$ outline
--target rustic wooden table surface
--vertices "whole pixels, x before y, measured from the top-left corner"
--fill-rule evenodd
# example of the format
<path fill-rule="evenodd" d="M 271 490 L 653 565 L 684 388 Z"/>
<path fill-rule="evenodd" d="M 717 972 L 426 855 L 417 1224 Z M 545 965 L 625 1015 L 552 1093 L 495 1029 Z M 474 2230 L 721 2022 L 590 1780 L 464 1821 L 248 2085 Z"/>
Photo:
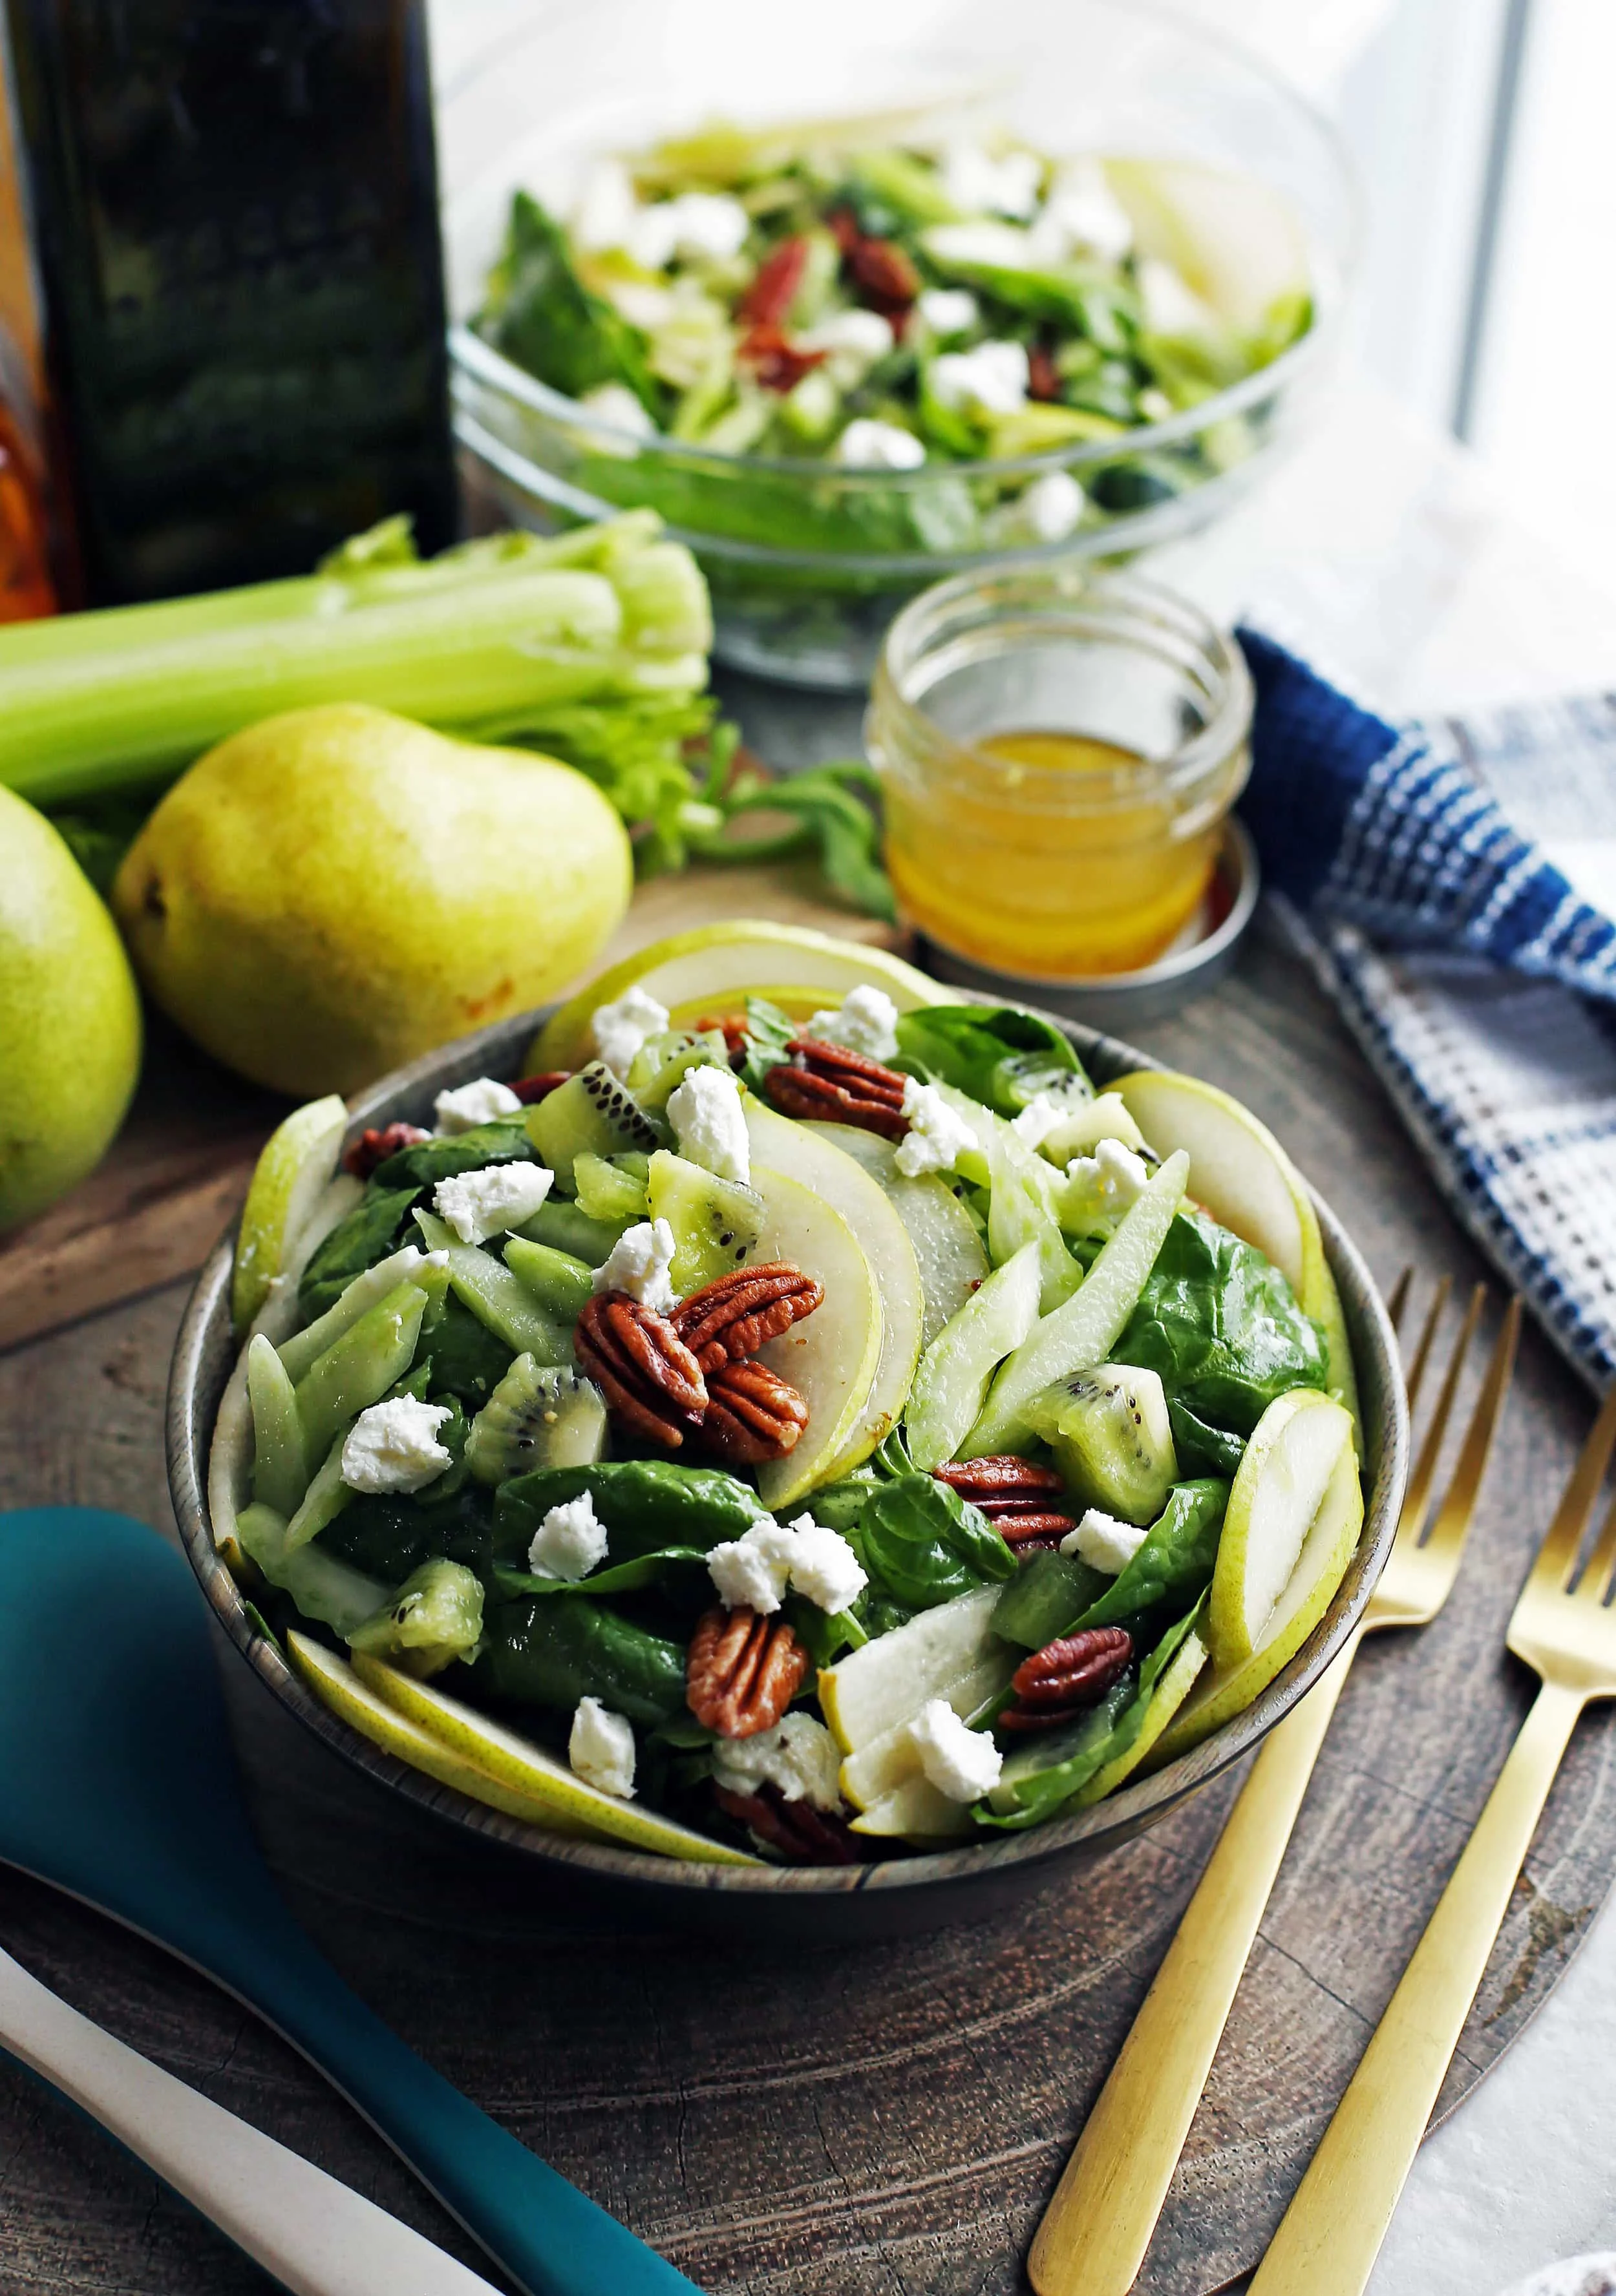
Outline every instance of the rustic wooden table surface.
<path fill-rule="evenodd" d="M 1227 1802 L 1224 1785 L 1095 1871 L 993 1921 L 849 1954 L 745 1955 L 673 1937 L 622 1940 L 560 1915 L 537 1925 L 492 1874 L 349 1824 L 341 1774 L 290 1753 L 269 1839 L 294 1905 L 337 1965 L 396 2028 L 482 2104 L 710 2289 L 783 2296 L 996 2296 L 1025 2285 L 1019 2259 L 1087 2105 L 1146 1986 Z M 1467 1569 L 1443 1619 L 1422 1638 L 1375 1637 L 1345 1693 L 1143 2284 L 1175 2296 L 1216 2288 L 1249 2262 L 1277 2214 L 1475 1816 L 1526 1702 L 1527 1680 L 1501 1652 L 1501 1631 L 1532 1544 L 1589 1415 L 1586 1396 L 1535 1332 L 1529 1335 Z M 1482 1272 L 1342 1029 L 1288 948 L 1262 930 L 1231 981 L 1147 1037 L 1155 1052 L 1234 1089 L 1270 1122 L 1342 1214 L 1384 1285 L 1406 1262 L 1468 1282 Z M 162 2063 L 473 2260 L 466 2241 L 315 2073 L 209 1984 L 51 1891 L 0 1871 L 0 1942 L 68 1998 Z M 16 2296 L 86 2291 L 219 2296 L 269 2284 L 102 2137 L 16 2070 L 0 2064 L 0 2283 Z M 114 1506 L 172 1530 L 160 1439 L 162 1390 L 185 1287 L 176 1284 L 0 1357 L 0 1504 L 63 1501 Z M 1489 2063 L 1540 2000 L 1583 1934 L 1616 1859 L 1612 1733 L 1597 1719 L 1579 1735 L 1464 2042 L 1448 2102 Z"/>

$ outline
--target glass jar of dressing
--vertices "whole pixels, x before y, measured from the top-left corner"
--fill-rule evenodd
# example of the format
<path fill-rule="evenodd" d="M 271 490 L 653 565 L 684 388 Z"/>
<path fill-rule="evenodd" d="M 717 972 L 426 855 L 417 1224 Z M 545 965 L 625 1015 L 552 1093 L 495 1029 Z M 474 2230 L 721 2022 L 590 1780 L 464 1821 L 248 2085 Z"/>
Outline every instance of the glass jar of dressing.
<path fill-rule="evenodd" d="M 1227 814 L 1249 776 L 1251 687 L 1240 650 L 1186 601 L 1149 582 L 1088 571 L 1070 562 L 949 579 L 916 598 L 893 622 L 876 668 L 865 743 L 883 782 L 888 866 L 905 917 L 941 947 L 979 965 L 1036 981 L 1128 973 L 1153 964 L 1191 927 L 1209 891 Z"/>

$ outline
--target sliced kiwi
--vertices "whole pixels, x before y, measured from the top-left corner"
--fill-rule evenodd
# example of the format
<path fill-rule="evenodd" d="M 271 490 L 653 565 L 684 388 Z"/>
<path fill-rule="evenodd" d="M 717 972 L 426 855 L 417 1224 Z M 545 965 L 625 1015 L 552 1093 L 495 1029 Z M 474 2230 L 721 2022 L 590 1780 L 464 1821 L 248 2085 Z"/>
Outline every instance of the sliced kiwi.
<path fill-rule="evenodd" d="M 423 1678 L 435 1674 L 455 1660 L 472 1657 L 482 1633 L 483 1587 L 477 1577 L 465 1565 L 440 1557 L 426 1562 L 373 1613 L 353 1628 L 346 1637 L 351 1648 L 386 1659 L 404 1670 Z"/>
<path fill-rule="evenodd" d="M 676 1290 L 685 1296 L 745 1263 L 755 1250 L 764 1225 L 764 1202 L 751 1189 L 718 1177 L 691 1160 L 668 1151 L 660 1151 L 650 1159 L 646 1201 L 652 1218 L 668 1218 L 677 1242 L 669 1275 Z"/>
<path fill-rule="evenodd" d="M 1074 1493 L 1085 1502 L 1136 1525 L 1149 1524 L 1159 1514 L 1178 1472 L 1162 1382 L 1154 1371 L 1107 1363 L 1060 1382 L 1039 1399 L 1032 1421 L 1049 1442 L 1057 1464 Z"/>
<path fill-rule="evenodd" d="M 604 1222 L 643 1220 L 647 1214 L 646 1176 L 644 1159 L 634 1159 L 643 1167 L 636 1176 L 629 1159 L 611 1160 L 586 1149 L 574 1157 L 572 1177 L 578 1208 L 589 1218 Z"/>
<path fill-rule="evenodd" d="M 692 1069 L 701 1066 L 729 1067 L 727 1049 L 721 1030 L 698 1032 L 674 1029 L 648 1039 L 636 1054 L 628 1072 L 628 1085 L 644 1110 L 660 1114 L 665 1109 L 669 1096 Z"/>
<path fill-rule="evenodd" d="M 518 1356 L 472 1425 L 464 1455 L 474 1478 L 491 1486 L 536 1469 L 593 1464 L 604 1455 L 607 1429 L 606 1407 L 598 1390 L 574 1369 L 539 1367 L 529 1354 Z"/>
<path fill-rule="evenodd" d="M 532 1107 L 526 1119 L 528 1137 L 565 1189 L 572 1188 L 575 1160 L 586 1151 L 603 1159 L 626 1150 L 655 1152 L 664 1137 L 631 1093 L 601 1062 L 591 1063 Z"/>

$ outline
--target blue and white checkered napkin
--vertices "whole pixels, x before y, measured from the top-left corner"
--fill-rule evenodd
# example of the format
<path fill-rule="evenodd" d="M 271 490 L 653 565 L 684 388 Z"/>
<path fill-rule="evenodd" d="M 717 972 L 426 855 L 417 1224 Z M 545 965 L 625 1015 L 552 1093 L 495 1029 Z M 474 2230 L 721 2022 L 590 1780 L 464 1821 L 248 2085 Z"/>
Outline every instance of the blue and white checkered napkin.
<path fill-rule="evenodd" d="M 1267 636 L 1241 631 L 1257 690 L 1252 776 L 1241 808 L 1260 849 L 1267 887 L 1393 1098 L 1455 1210 L 1577 1368 L 1601 1390 L 1616 1380 L 1616 926 L 1575 889 L 1544 849 L 1575 845 L 1579 876 L 1616 841 L 1616 696 L 1588 697 L 1394 727 L 1357 704 Z"/>

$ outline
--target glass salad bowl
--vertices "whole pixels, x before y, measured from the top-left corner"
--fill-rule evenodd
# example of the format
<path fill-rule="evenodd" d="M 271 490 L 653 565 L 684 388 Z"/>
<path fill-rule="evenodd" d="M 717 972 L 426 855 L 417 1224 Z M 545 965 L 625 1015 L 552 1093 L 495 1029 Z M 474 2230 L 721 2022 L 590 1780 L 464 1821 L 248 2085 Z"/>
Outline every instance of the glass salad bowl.
<path fill-rule="evenodd" d="M 1315 1198 L 1325 1254 L 1338 1287 L 1358 1381 L 1364 1436 L 1365 1516 L 1358 1546 L 1319 1625 L 1250 1705 L 1182 1754 L 1099 1801 L 1021 1832 L 869 1864 L 805 1866 L 691 1862 L 546 1827 L 502 1811 L 397 1759 L 332 1710 L 294 1668 L 217 1548 L 209 1505 L 209 1453 L 237 1349 L 230 1322 L 234 1233 L 221 1240 L 203 1268 L 182 1324 L 170 1377 L 168 1435 L 171 1490 L 181 1538 L 219 1627 L 246 1666 L 226 1658 L 227 1702 L 247 1774 L 264 1784 L 267 1756 L 291 1767 L 289 1715 L 352 1770 L 341 1785 L 354 1822 L 378 1837 L 417 1833 L 423 1867 L 454 1855 L 496 1861 L 518 1903 L 530 1895 L 536 1920 L 561 1894 L 593 1901 L 613 1917 L 734 1932 L 761 1945 L 800 1936 L 824 1945 L 925 1929 L 985 1914 L 1128 1841 L 1251 1750 L 1319 1677 L 1360 1617 L 1394 1536 L 1407 1470 L 1407 1414 L 1392 1332 L 1364 1262 L 1326 1206 Z M 373 1127 L 431 1120 L 435 1095 L 482 1076 L 515 1077 L 539 1016 L 529 1013 L 443 1048 L 379 1083 L 349 1108 L 349 1141 Z M 1059 1021 L 1096 1086 L 1153 1062 L 1129 1046 L 1072 1022 Z M 319 1798 L 333 1808 L 338 1782 L 328 1778 Z"/>
<path fill-rule="evenodd" d="M 1219 516 L 1266 471 L 1308 420 L 1333 356 L 1353 255 L 1356 203 L 1333 133 L 1300 98 L 1235 46 L 1129 0 L 1030 0 L 1012 12 L 917 0 L 879 9 L 828 0 L 807 24 L 726 0 L 600 0 L 587 11 L 549 10 L 443 93 L 441 111 L 456 428 L 479 477 L 513 521 L 543 527 L 650 505 L 697 552 L 714 594 L 719 660 L 806 686 L 862 687 L 894 611 L 940 575 L 993 561 L 1037 562 L 1060 552 L 1116 559 L 1178 537 Z M 993 459 L 931 459 L 911 470 L 856 467 L 627 428 L 605 399 L 586 407 L 507 357 L 477 326 L 515 191 L 529 190 L 557 217 L 571 213 L 591 163 L 720 119 L 744 126 L 854 118 L 937 135 L 1011 135 L 1058 160 L 1097 155 L 1133 228 L 1135 255 L 1171 264 L 1235 340 L 1255 342 L 1287 308 L 1286 347 L 1222 388 L 1145 393 L 1130 428 Z"/>

